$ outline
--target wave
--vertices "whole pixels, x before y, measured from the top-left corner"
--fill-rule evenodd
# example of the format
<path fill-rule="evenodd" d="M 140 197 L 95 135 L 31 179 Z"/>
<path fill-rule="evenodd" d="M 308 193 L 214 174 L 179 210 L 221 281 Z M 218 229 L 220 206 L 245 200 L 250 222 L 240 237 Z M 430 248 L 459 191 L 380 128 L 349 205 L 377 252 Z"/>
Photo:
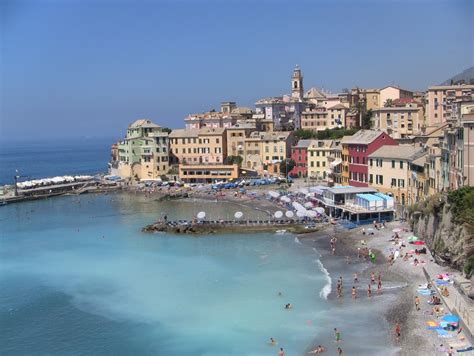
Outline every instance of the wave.
<path fill-rule="evenodd" d="M 324 275 L 326 280 L 326 284 L 324 286 L 321 290 L 319 294 L 322 299 L 327 300 L 327 298 L 331 292 L 332 288 L 331 289 L 332 284 L 332 280 L 329 273 L 320 260 L 318 259 L 316 262 L 321 271 Z"/>
<path fill-rule="evenodd" d="M 301 244 L 300 239 L 299 241 L 298 237 L 295 237 L 294 242 L 300 244 Z"/>

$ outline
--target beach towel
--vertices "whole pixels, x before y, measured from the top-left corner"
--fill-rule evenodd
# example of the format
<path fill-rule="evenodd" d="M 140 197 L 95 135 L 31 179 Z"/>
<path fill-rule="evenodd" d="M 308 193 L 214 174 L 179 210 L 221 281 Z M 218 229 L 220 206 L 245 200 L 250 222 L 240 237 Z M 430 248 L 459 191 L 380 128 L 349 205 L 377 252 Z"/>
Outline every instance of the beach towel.
<path fill-rule="evenodd" d="M 440 326 L 430 326 L 425 329 L 430 330 L 439 330 L 441 329 L 442 331 L 442 327 Z"/>
<path fill-rule="evenodd" d="M 439 285 L 449 285 L 449 281 L 443 280 L 438 280 L 440 279 L 436 280 L 436 284 Z"/>
<path fill-rule="evenodd" d="M 431 320 L 426 322 L 427 325 L 432 327 L 439 326 L 439 323 L 438 323 L 434 321 Z"/>
<path fill-rule="evenodd" d="M 434 292 L 430 290 L 425 290 L 421 289 L 423 290 L 418 290 L 418 293 L 423 296 L 429 296 L 433 294 L 434 294 Z"/>

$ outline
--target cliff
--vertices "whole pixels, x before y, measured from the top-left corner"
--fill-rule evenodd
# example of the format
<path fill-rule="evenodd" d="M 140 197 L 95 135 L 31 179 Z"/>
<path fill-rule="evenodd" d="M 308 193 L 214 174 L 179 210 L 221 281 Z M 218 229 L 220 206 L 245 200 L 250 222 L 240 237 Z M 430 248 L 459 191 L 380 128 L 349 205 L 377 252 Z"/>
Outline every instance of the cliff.
<path fill-rule="evenodd" d="M 433 256 L 437 262 L 444 265 L 448 265 L 459 270 L 463 270 L 469 278 L 474 272 L 474 187 L 465 187 L 458 190 L 447 193 L 442 193 L 433 195 L 411 207 L 410 212 L 410 222 L 415 235 L 422 239 L 430 250 Z"/>

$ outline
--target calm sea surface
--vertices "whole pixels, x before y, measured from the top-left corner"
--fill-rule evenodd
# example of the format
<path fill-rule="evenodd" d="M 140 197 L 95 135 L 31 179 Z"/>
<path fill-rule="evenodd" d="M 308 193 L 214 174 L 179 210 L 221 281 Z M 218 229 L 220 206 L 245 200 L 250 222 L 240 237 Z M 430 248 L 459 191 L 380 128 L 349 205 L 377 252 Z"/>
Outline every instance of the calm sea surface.
<path fill-rule="evenodd" d="M 16 142 L 0 142 L 0 185 L 13 183 L 13 177 L 17 169 L 20 175 L 25 176 L 22 180 L 34 179 L 69 174 L 93 174 L 107 171 L 107 165 L 110 155 L 110 147 L 114 139 L 71 139 L 73 140 L 26 142 L 28 141 Z"/>

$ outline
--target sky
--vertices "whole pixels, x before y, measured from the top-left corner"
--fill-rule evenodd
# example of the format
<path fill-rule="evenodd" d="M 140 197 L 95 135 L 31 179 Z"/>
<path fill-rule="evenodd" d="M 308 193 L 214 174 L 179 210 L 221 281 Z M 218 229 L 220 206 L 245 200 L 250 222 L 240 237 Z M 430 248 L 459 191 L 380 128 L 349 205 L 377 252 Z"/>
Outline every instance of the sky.
<path fill-rule="evenodd" d="M 2 0 L 0 4 L 0 140 L 18 140 L 63 139 L 91 137 L 123 137 L 128 124 L 138 118 L 148 118 L 160 125 L 173 128 L 184 127 L 184 118 L 189 114 L 219 108 L 220 101 L 236 101 L 238 105 L 252 107 L 259 98 L 279 95 L 290 92 L 290 76 L 295 65 L 299 64 L 303 72 L 305 90 L 314 86 L 335 92 L 352 87 L 382 87 L 392 83 L 411 90 L 421 90 L 440 83 L 474 64 L 474 1 L 375 1 L 337 1 L 265 1 L 261 0 L 195 1 L 86 0 L 20 1 Z"/>

